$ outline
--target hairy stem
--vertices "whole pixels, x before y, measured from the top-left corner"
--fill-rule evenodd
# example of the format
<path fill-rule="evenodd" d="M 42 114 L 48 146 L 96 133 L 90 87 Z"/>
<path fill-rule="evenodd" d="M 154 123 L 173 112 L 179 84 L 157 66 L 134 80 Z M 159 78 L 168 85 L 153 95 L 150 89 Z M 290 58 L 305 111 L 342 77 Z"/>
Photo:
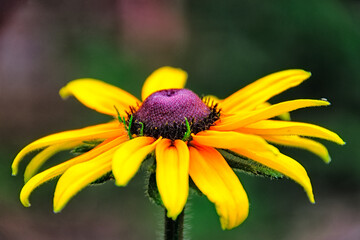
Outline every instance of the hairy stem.
<path fill-rule="evenodd" d="M 184 220 L 184 210 L 180 213 L 175 221 L 170 218 L 167 217 L 167 212 L 165 209 L 165 240 L 183 240 Z"/>

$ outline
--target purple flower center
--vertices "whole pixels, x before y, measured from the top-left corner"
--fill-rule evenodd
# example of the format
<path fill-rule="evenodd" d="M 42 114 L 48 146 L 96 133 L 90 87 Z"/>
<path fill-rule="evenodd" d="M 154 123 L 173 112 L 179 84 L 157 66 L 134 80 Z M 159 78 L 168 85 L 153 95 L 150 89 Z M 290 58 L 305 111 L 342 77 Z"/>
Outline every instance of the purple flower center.
<path fill-rule="evenodd" d="M 191 132 L 198 132 L 207 129 L 212 123 L 218 119 L 219 113 L 216 109 L 208 106 L 194 93 L 187 89 L 169 89 L 156 92 L 150 95 L 142 104 L 138 110 L 132 113 L 133 119 L 132 118 L 131 133 L 139 135 L 141 131 L 146 136 L 151 136 L 156 138 L 160 136 L 171 139 L 182 139 L 187 130 L 186 121 L 187 120 L 191 128 Z M 212 113 L 214 113 L 217 117 L 215 119 Z"/>
<path fill-rule="evenodd" d="M 170 124 L 171 125 L 185 123 L 185 117 L 190 122 L 193 118 L 195 122 L 209 116 L 210 110 L 195 93 L 187 89 L 169 89 L 156 92 L 150 95 L 143 103 L 139 109 L 134 115 L 134 119 L 144 123 L 148 127 L 156 127 L 160 128 Z"/>

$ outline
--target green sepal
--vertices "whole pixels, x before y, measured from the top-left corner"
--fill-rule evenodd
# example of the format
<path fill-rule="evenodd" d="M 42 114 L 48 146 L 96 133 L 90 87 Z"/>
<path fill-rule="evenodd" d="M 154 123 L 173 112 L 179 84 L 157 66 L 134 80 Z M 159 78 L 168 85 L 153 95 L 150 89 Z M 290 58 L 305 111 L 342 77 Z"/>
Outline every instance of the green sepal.
<path fill-rule="evenodd" d="M 157 187 L 156 178 L 156 173 L 151 171 L 148 177 L 147 190 L 146 192 L 151 202 L 152 202 L 159 206 L 164 207 L 160 194 Z"/>
<path fill-rule="evenodd" d="M 187 130 L 184 135 L 182 139 L 182 141 L 188 141 L 191 135 L 191 128 L 189 123 L 186 117 L 185 118 L 185 122 Z"/>
<path fill-rule="evenodd" d="M 114 177 L 111 171 L 110 171 L 91 183 L 89 184 L 92 185 L 97 185 L 102 184 L 110 180 L 113 180 L 114 178 Z"/>
<path fill-rule="evenodd" d="M 143 163 L 143 165 L 145 165 L 147 169 L 146 184 L 146 194 L 151 202 L 159 206 L 164 207 L 160 194 L 157 187 L 156 178 L 156 164 L 155 157 L 153 154 L 149 154 L 145 159 Z"/>
<path fill-rule="evenodd" d="M 279 172 L 268 167 L 262 164 L 233 152 L 229 150 L 221 149 L 217 149 L 220 153 L 225 159 L 231 168 L 241 171 L 251 175 L 266 177 L 273 178 L 281 178 L 285 176 Z"/>

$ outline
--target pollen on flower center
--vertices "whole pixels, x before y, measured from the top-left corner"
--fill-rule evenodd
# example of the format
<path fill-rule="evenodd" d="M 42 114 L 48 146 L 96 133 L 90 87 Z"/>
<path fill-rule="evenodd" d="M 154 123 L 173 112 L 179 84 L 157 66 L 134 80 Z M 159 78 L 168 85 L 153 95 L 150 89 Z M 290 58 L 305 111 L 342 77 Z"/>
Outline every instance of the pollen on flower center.
<path fill-rule="evenodd" d="M 219 112 L 216 108 L 216 106 L 208 106 L 193 92 L 187 89 L 166 89 L 151 94 L 142 104 L 137 111 L 132 111 L 132 122 L 130 131 L 132 134 L 150 136 L 157 138 L 161 136 L 170 139 L 182 139 L 187 131 L 186 119 L 189 123 L 192 134 L 208 129 L 219 117 Z"/>

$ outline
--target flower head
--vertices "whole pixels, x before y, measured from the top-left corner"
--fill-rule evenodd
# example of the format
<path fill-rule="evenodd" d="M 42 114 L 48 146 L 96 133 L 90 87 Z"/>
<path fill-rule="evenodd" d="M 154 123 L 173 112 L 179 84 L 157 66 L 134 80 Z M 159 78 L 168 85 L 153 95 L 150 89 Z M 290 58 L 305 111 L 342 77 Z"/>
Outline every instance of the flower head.
<path fill-rule="evenodd" d="M 131 116 L 133 117 L 130 132 L 138 135 L 143 130 L 143 135 L 158 138 L 159 136 L 173 140 L 178 139 L 183 139 L 187 129 L 187 121 L 190 127 L 192 133 L 196 134 L 201 131 L 208 129 L 211 124 L 218 120 L 218 113 L 211 114 L 216 108 L 207 106 L 195 93 L 187 89 L 168 89 L 158 91 L 147 97 L 138 110 L 133 109 Z"/>
<path fill-rule="evenodd" d="M 300 70 L 287 70 L 272 74 L 262 78 L 222 100 L 211 96 L 201 99 L 193 92 L 184 88 L 187 76 L 183 70 L 164 66 L 151 74 L 145 82 L 142 91 L 142 102 L 127 92 L 98 80 L 90 79 L 73 80 L 60 90 L 60 95 L 65 98 L 72 95 L 89 108 L 114 117 L 110 122 L 80 129 L 53 134 L 33 142 L 20 151 L 13 163 L 13 175 L 17 174 L 19 163 L 25 155 L 34 150 L 41 150 L 30 162 L 25 171 L 25 184 L 20 194 L 20 199 L 24 206 L 30 206 L 29 197 L 32 191 L 41 184 L 60 175 L 54 194 L 54 212 L 60 212 L 71 198 L 86 186 L 110 174 L 115 178 L 116 185 L 125 186 L 137 172 L 144 159 L 149 155 L 155 158 L 156 184 L 163 205 L 167 210 L 168 217 L 175 219 L 182 211 L 187 201 L 189 189 L 189 175 L 198 189 L 215 205 L 223 229 L 230 229 L 237 226 L 247 218 L 249 206 L 247 195 L 232 168 L 236 168 L 247 172 L 275 177 L 284 175 L 292 179 L 303 187 L 310 201 L 315 202 L 310 181 L 305 169 L 295 160 L 281 153 L 273 144 L 277 144 L 302 148 L 317 154 L 327 163 L 331 160 L 324 145 L 307 137 L 320 138 L 343 144 L 343 140 L 336 134 L 324 128 L 312 124 L 289 121 L 287 113 L 300 108 L 330 105 L 327 100 L 292 100 L 273 105 L 267 104 L 268 99 L 290 88 L 298 85 L 310 76 L 310 73 Z M 81 149 L 82 154 L 44 171 L 37 173 L 45 161 L 58 152 L 70 149 Z M 278 116 L 284 120 L 272 119 Z"/>

